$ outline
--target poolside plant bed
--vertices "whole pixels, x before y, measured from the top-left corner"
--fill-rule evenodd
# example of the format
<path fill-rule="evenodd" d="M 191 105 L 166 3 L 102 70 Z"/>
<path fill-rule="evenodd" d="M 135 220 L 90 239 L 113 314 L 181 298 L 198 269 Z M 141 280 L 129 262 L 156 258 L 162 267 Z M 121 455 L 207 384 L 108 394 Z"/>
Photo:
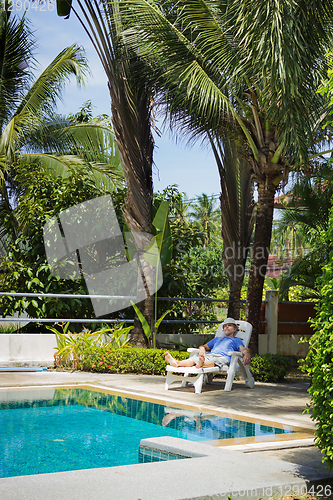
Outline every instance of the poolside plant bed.
<path fill-rule="evenodd" d="M 117 349 L 112 348 L 110 349 L 108 345 L 102 346 L 93 345 L 76 351 L 70 364 L 75 369 L 100 373 L 132 373 L 152 375 L 165 375 L 167 363 L 164 357 L 165 350 L 159 349 L 126 347 Z M 288 358 L 278 355 L 274 356 L 270 355 L 270 357 L 262 356 L 255 356 L 253 363 L 253 374 L 259 381 L 272 382 L 281 381 L 289 371 Z M 180 351 L 170 351 L 175 359 L 182 360 L 188 358 L 188 353 Z M 65 366 L 60 359 L 56 357 L 58 367 Z"/>

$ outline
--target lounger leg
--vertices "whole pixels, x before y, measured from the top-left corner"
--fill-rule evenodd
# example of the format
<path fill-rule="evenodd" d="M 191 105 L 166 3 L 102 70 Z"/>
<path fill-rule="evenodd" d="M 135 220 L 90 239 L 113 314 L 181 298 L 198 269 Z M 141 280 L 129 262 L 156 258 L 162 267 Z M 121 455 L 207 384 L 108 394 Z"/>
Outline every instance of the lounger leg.
<path fill-rule="evenodd" d="M 239 365 L 241 370 L 242 376 L 246 385 L 251 389 L 253 389 L 254 385 L 254 379 L 250 369 L 247 365 L 243 365 L 245 364 L 240 360 L 239 361 Z"/>
<path fill-rule="evenodd" d="M 177 382 L 181 383 L 181 387 L 185 387 L 189 383 L 193 384 L 195 389 L 195 393 L 201 393 L 203 383 L 207 383 L 208 375 L 209 374 L 201 372 L 197 373 L 195 377 L 188 377 L 189 373 L 184 373 L 183 376 L 178 375 L 171 371 L 167 371 L 165 382 L 165 390 L 168 390 L 170 386 L 173 382 Z"/>
<path fill-rule="evenodd" d="M 195 388 L 195 393 L 201 393 L 203 382 L 203 380 L 204 374 L 200 374 L 192 382 Z"/>
<path fill-rule="evenodd" d="M 165 382 L 165 390 L 168 390 L 170 385 L 171 385 L 172 381 L 172 376 L 171 372 L 167 372 L 167 374 Z"/>
<path fill-rule="evenodd" d="M 255 380 L 251 373 L 250 369 L 246 366 L 245 368 L 248 373 L 247 379 L 245 381 L 246 385 L 250 388 L 253 388 L 255 384 Z"/>
<path fill-rule="evenodd" d="M 236 373 L 238 360 L 236 358 L 232 358 L 231 361 L 230 366 L 227 373 L 227 379 L 226 381 L 224 390 L 230 392 L 232 388 L 232 386 L 234 379 Z"/>
<path fill-rule="evenodd" d="M 253 388 L 255 383 L 254 377 L 253 377 L 249 368 L 246 364 L 245 366 L 241 360 L 239 363 L 241 369 L 242 375 L 246 385 L 250 388 Z"/>
<path fill-rule="evenodd" d="M 187 378 L 188 378 L 186 374 L 184 374 L 183 380 L 181 386 L 182 387 L 186 387 L 188 382 Z"/>
<path fill-rule="evenodd" d="M 181 382 L 183 381 L 183 377 L 176 375 L 169 371 L 167 371 L 167 373 L 165 383 L 165 390 L 168 390 L 170 386 L 173 382 Z"/>

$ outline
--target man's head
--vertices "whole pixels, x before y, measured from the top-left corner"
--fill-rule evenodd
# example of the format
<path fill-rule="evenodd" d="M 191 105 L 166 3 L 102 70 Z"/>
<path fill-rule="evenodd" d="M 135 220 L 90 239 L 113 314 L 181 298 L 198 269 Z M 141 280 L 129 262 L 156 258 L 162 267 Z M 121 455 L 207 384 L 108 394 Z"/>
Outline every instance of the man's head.
<path fill-rule="evenodd" d="M 233 318 L 226 318 L 222 324 L 223 329 L 225 334 L 225 336 L 234 336 L 234 335 L 238 329 L 236 322 Z"/>

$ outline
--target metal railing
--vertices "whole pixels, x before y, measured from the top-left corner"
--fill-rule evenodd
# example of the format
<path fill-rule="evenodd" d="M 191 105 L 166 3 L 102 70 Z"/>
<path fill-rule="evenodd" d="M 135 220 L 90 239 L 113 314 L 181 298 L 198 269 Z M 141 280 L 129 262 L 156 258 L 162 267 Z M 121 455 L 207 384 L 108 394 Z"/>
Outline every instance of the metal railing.
<path fill-rule="evenodd" d="M 85 318 L 26 318 L 21 318 L 9 317 L 7 318 L 0 318 L 0 322 L 18 322 L 53 323 L 71 322 L 72 323 L 117 323 L 122 322 L 129 323 L 133 323 L 134 319 L 123 318 L 109 319 Z M 4 292 L 0 291 L 0 296 L 35 298 L 59 298 L 70 299 L 74 298 L 79 299 L 129 299 L 134 300 L 137 296 L 124 296 L 102 295 L 74 294 L 62 294 L 42 293 L 24 292 L 26 293 L 16 292 Z M 229 303 L 228 299 L 195 298 L 191 297 L 182 298 L 164 297 L 157 297 L 157 301 L 190 302 Z M 181 319 L 167 320 L 163 319 L 161 323 L 166 324 L 219 324 L 220 320 L 195 320 Z M 307 322 L 278 321 L 278 324 L 283 325 L 307 325 Z M 262 324 L 268 323 L 264 320 L 259 322 Z M 244 304 L 245 300 L 239 301 Z M 296 304 L 301 302 L 291 302 Z"/>
<path fill-rule="evenodd" d="M 0 318 L 0 322 L 24 322 L 47 323 L 60 323 L 64 322 L 79 323 L 117 323 L 122 322 L 129 323 L 133 323 L 134 319 L 121 318 L 111 319 L 107 319 L 67 318 L 23 318 L 8 317 L 4 318 Z M 102 295 L 70 294 L 35 293 L 31 292 L 27 292 L 23 293 L 19 292 L 4 292 L 0 291 L 0 296 L 35 298 L 63 298 L 68 299 L 72 298 L 93 299 L 129 299 L 134 300 L 137 296 L 124 296 Z M 213 302 L 220 303 L 224 302 L 229 303 L 228 299 L 193 298 L 187 298 L 157 297 L 157 301 L 167 301 L 202 302 Z M 162 324 L 218 324 L 222 321 L 216 320 L 195 320 L 177 319 L 175 320 L 162 320 Z M 247 301 L 243 300 L 240 302 L 244 303 Z"/>

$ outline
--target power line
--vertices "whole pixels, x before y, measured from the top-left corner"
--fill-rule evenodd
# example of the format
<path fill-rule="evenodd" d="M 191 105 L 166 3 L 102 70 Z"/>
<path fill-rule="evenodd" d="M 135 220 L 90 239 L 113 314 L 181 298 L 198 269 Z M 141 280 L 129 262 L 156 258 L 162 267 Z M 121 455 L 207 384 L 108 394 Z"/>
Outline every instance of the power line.
<path fill-rule="evenodd" d="M 186 202 L 193 203 L 195 201 L 199 201 L 200 195 L 196 196 L 198 197 L 192 198 L 186 198 Z M 219 199 L 220 197 L 220 193 L 217 194 L 207 195 L 209 199 Z M 205 194 L 204 192 L 203 194 Z"/>

